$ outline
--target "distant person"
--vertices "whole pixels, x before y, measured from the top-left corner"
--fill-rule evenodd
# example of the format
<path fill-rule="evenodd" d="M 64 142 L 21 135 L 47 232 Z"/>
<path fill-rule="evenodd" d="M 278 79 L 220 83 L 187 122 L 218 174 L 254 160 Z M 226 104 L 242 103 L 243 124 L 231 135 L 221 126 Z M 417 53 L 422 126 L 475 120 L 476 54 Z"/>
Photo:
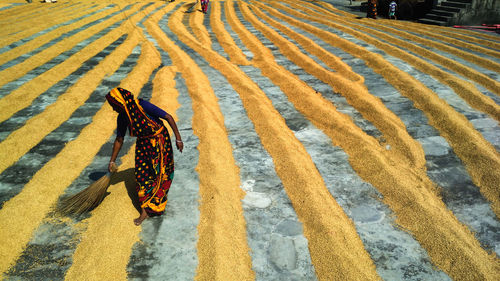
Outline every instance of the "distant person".
<path fill-rule="evenodd" d="M 397 3 L 395 1 L 391 1 L 393 2 L 390 2 L 389 7 L 389 19 L 395 18 L 394 19 L 396 20 L 397 19 L 396 16 Z"/>
<path fill-rule="evenodd" d="M 206 14 L 207 12 L 209 1 L 210 0 L 201 0 L 201 8 L 203 13 Z"/>
<path fill-rule="evenodd" d="M 377 0 L 368 0 L 367 18 L 371 18 L 376 19 L 377 15 Z"/>

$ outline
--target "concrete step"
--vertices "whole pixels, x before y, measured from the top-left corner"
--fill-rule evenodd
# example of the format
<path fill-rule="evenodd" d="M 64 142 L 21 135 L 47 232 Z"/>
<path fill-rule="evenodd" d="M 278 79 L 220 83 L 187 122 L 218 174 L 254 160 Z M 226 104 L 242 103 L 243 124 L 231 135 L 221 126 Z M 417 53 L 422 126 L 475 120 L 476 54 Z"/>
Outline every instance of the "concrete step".
<path fill-rule="evenodd" d="M 448 23 L 451 18 L 450 16 L 445 16 L 432 13 L 435 11 L 431 11 L 431 12 L 425 15 L 424 17 L 425 19 L 429 19 L 439 21 L 443 21 L 447 23 Z"/>
<path fill-rule="evenodd" d="M 453 17 L 456 13 L 455 12 L 451 12 L 449 11 L 443 10 L 436 8 L 432 9 L 429 13 L 431 13 L 437 15 L 449 17 Z"/>
<path fill-rule="evenodd" d="M 466 8 L 468 4 L 467 3 L 455 2 L 450 1 L 446 1 L 441 3 L 441 6 L 445 6 L 459 8 Z"/>
<path fill-rule="evenodd" d="M 446 26 L 447 24 L 447 22 L 435 20 L 423 18 L 421 20 L 420 18 L 417 22 L 425 24 L 433 25 Z"/>
<path fill-rule="evenodd" d="M 457 2 L 469 4 L 472 4 L 472 0 L 454 0 L 451 2 Z"/>
<path fill-rule="evenodd" d="M 438 5 L 439 6 L 435 6 L 437 7 L 432 10 L 436 9 L 450 12 L 452 12 L 456 13 L 460 12 L 460 8 L 448 6 Z"/>

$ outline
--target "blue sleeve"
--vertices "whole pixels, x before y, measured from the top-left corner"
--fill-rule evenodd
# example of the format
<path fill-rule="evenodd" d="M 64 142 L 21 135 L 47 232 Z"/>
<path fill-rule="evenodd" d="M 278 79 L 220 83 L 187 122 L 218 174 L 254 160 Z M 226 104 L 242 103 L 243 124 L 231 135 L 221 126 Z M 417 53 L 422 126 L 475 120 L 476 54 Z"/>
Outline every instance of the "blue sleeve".
<path fill-rule="evenodd" d="M 120 113 L 117 118 L 117 137 L 124 137 L 127 131 L 128 123 L 128 119 L 126 115 L 126 113 Z"/>
<path fill-rule="evenodd" d="M 166 116 L 166 112 L 160 108 L 149 102 L 141 99 L 139 99 L 139 103 L 146 113 L 151 116 L 157 118 L 155 119 L 163 118 Z"/>

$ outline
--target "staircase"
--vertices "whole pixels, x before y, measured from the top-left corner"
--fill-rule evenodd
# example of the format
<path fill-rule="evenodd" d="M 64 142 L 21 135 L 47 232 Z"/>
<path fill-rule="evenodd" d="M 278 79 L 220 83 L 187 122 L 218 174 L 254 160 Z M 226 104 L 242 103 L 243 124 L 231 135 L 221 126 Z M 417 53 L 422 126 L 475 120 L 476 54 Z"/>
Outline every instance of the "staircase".
<path fill-rule="evenodd" d="M 452 20 L 461 10 L 465 10 L 472 5 L 472 0 L 453 0 L 451 1 L 444 1 L 440 4 L 436 6 L 428 13 L 422 18 L 418 20 L 418 22 L 426 24 L 438 25 L 443 26 L 448 26 Z"/>

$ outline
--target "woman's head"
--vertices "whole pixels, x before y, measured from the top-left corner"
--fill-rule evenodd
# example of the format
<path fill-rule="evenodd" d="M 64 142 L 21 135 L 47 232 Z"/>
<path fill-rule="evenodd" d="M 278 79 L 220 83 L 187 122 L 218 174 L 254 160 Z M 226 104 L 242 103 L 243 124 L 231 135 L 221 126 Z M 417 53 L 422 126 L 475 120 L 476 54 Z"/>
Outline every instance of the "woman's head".
<path fill-rule="evenodd" d="M 132 93 L 122 88 L 114 88 L 106 95 L 106 99 L 115 111 L 126 114 L 128 118 L 131 135 L 136 136 L 147 136 L 153 134 L 160 125 L 150 119 L 139 104 L 138 100 L 135 99 Z"/>
<path fill-rule="evenodd" d="M 115 112 L 120 113 L 124 111 L 123 108 L 122 108 L 119 106 L 113 103 L 108 100 L 108 102 L 112 108 Z"/>
<path fill-rule="evenodd" d="M 106 96 L 106 98 L 108 102 L 113 109 L 115 111 L 119 113 L 124 112 L 126 103 L 125 102 L 125 98 L 123 94 L 125 92 L 129 93 L 129 92 L 121 88 L 113 88 Z"/>

